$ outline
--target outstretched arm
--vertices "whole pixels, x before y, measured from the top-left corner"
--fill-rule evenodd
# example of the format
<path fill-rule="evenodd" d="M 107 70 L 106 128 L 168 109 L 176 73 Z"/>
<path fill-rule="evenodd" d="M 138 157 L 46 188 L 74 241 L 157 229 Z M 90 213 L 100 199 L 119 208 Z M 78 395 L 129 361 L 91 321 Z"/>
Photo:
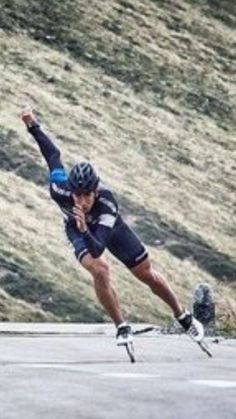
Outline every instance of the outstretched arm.
<path fill-rule="evenodd" d="M 52 141 L 44 132 L 41 128 L 37 120 L 33 114 L 31 110 L 26 110 L 22 112 L 21 117 L 31 135 L 33 136 L 39 147 L 41 152 L 47 163 L 50 171 L 51 172 L 56 169 L 63 169 L 63 165 L 61 161 L 60 154 L 60 150 L 56 147 Z"/>

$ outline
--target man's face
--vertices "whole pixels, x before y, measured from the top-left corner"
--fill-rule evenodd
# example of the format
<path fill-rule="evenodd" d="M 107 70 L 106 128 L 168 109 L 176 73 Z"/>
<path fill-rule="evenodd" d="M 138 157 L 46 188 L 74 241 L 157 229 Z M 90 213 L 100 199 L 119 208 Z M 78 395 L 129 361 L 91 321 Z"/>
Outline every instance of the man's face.
<path fill-rule="evenodd" d="M 72 194 L 74 201 L 75 205 L 77 205 L 81 207 L 84 213 L 88 213 L 91 209 L 95 201 L 97 195 L 97 191 L 93 191 L 89 193 L 84 194 L 86 193 L 79 194 L 81 195 Z"/>

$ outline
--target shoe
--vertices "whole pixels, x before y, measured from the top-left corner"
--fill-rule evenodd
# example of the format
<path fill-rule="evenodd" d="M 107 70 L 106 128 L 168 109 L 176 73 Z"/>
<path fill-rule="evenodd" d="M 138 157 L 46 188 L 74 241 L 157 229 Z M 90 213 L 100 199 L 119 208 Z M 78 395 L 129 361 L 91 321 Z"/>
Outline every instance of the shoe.
<path fill-rule="evenodd" d="M 27 107 L 23 109 L 20 116 L 22 120 L 28 128 L 30 128 L 35 125 L 38 125 L 38 121 L 37 120 L 33 114 L 33 112 L 31 108 L 29 107 Z"/>
<path fill-rule="evenodd" d="M 180 315 L 177 319 L 179 323 L 195 342 L 200 342 L 203 340 L 204 336 L 204 327 L 190 312 L 186 311 Z"/>
<path fill-rule="evenodd" d="M 121 323 L 117 328 L 116 341 L 118 346 L 125 345 L 130 344 L 128 343 L 133 343 L 133 337 L 131 329 L 131 326 L 125 323 Z"/>

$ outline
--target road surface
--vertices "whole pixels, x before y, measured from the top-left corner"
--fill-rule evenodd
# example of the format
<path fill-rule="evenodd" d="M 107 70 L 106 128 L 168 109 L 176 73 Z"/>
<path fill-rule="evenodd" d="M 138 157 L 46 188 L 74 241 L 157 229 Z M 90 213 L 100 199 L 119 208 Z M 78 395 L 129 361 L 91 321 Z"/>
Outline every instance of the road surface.
<path fill-rule="evenodd" d="M 124 349 L 115 346 L 113 326 L 107 325 L 26 324 L 0 323 L 0 419 L 216 419 L 236 419 L 236 340 L 220 339 L 216 344 L 213 338 L 207 340 L 214 357 L 209 359 L 190 338 L 184 335 L 163 335 L 155 333 L 135 337 L 135 346 L 137 362 L 131 365 Z"/>

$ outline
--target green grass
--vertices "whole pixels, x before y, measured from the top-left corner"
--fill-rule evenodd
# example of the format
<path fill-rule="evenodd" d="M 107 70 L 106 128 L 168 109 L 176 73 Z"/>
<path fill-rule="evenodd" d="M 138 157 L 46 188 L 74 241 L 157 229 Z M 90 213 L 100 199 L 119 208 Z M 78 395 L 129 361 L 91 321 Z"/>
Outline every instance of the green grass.
<path fill-rule="evenodd" d="M 4 304 L 0 305 L 0 311 L 5 319 L 49 319 L 68 321 L 106 321 L 107 317 L 96 300 L 90 278 L 77 264 L 65 239 L 60 212 L 50 200 L 46 189 L 47 170 L 36 146 L 18 118 L 21 105 L 30 102 L 49 131 L 55 136 L 67 168 L 81 158 L 89 158 L 95 163 L 103 179 L 116 193 L 123 213 L 148 247 L 155 267 L 165 273 L 184 304 L 191 305 L 191 290 L 200 282 L 210 282 L 216 295 L 218 327 L 227 331 L 235 328 L 235 281 L 236 277 L 234 209 L 235 181 L 235 117 L 233 67 L 234 21 L 235 15 L 227 2 L 219 9 L 217 1 L 128 1 L 84 2 L 74 1 L 56 2 L 11 0 L 0 5 L 1 92 L 0 112 L 0 198 L 1 208 L 0 231 L 1 240 L 0 285 L 4 290 Z M 142 285 L 132 278 L 127 270 L 107 254 L 111 264 L 113 279 L 120 295 L 124 311 L 131 321 L 170 322 L 170 311 Z M 162 249 L 155 246 L 155 239 L 165 239 L 165 245 Z M 71 62 L 72 72 L 63 69 L 66 62 Z"/>

